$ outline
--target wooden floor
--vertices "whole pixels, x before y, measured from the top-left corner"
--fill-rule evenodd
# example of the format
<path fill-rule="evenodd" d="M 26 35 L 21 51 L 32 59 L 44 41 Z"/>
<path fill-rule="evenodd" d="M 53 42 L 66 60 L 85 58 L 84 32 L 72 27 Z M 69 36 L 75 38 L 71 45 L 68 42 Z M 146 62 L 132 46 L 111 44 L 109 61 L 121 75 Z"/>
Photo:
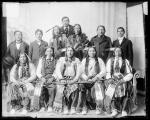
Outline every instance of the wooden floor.
<path fill-rule="evenodd" d="M 59 114 L 54 112 L 49 113 L 45 112 L 30 112 L 25 115 L 23 115 L 18 112 L 18 114 L 16 111 L 15 115 L 13 115 L 9 114 L 6 110 L 6 100 L 7 102 L 6 90 L 5 92 L 3 88 L 2 101 L 2 116 L 5 117 L 23 117 L 27 116 L 25 117 L 40 118 L 109 118 L 110 116 L 105 113 L 101 114 L 102 115 L 97 115 L 95 114 L 95 110 L 87 111 L 89 112 L 85 115 L 78 114 L 68 115 Z M 144 101 L 145 101 L 145 97 L 143 96 L 138 95 L 138 107 L 136 111 L 131 114 L 131 116 L 146 116 L 145 107 L 146 107 Z M 117 116 L 120 117 L 120 115 Z"/>

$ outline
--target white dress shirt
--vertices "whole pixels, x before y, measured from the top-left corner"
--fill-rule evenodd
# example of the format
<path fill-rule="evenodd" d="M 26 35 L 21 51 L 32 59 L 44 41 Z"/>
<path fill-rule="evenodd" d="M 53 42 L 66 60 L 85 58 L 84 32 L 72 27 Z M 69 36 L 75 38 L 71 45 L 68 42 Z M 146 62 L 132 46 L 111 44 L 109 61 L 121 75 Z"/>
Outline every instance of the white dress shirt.
<path fill-rule="evenodd" d="M 16 43 L 17 50 L 18 49 L 19 49 L 21 45 L 21 43 Z"/>
<path fill-rule="evenodd" d="M 122 37 L 118 37 L 119 42 L 120 46 L 124 38 L 124 36 Z"/>
<path fill-rule="evenodd" d="M 38 45 L 40 46 L 41 45 L 41 41 L 37 40 Z"/>
<path fill-rule="evenodd" d="M 65 27 L 64 25 L 64 31 L 67 27 L 68 29 L 69 32 L 69 26 Z"/>

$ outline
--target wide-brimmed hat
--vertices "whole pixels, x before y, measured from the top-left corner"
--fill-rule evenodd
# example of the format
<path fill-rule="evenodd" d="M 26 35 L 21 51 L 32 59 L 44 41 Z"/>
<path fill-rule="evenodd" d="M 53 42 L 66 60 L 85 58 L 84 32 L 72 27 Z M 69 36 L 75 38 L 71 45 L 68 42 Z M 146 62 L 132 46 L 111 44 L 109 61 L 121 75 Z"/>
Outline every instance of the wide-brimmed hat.
<path fill-rule="evenodd" d="M 9 55 L 5 56 L 2 60 L 2 63 L 5 67 L 10 68 L 14 65 L 15 61 L 14 58 Z"/>

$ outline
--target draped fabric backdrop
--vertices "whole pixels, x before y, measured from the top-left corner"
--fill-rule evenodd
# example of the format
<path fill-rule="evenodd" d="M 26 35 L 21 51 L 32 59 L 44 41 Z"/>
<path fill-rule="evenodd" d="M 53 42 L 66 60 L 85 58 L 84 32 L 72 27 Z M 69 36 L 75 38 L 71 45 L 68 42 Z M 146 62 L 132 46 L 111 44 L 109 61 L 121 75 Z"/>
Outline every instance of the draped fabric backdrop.
<path fill-rule="evenodd" d="M 127 19 L 128 23 L 127 21 L 128 33 L 128 37 L 131 41 L 132 39 L 133 47 L 134 61 L 133 65 L 136 70 L 140 70 L 141 71 L 141 75 L 140 75 L 143 79 L 145 75 L 146 60 L 145 51 L 146 53 L 145 44 L 144 38 L 145 40 L 144 31 L 144 26 L 143 13 L 142 4 L 141 4 L 139 5 L 138 5 L 130 7 L 127 8 Z"/>

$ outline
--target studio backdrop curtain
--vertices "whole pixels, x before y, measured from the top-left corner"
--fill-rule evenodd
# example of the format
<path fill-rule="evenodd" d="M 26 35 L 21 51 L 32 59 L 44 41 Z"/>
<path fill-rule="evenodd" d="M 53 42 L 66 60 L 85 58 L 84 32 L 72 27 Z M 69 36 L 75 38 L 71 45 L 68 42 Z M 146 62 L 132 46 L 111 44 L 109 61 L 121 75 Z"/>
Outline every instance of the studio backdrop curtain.
<path fill-rule="evenodd" d="M 128 20 L 127 25 L 128 37 L 131 41 L 132 39 L 133 47 L 133 52 L 134 56 L 133 61 L 133 65 L 135 69 L 140 71 L 141 72 L 140 77 L 143 78 L 145 77 L 146 67 L 146 61 L 145 57 L 146 59 L 145 52 L 146 52 L 145 45 L 144 27 L 144 19 L 143 19 L 144 17 L 142 4 L 137 5 L 133 6 L 127 8 L 127 22 Z"/>
<path fill-rule="evenodd" d="M 13 34 L 14 30 L 21 30 L 23 33 L 23 40 L 27 42 L 28 43 L 32 42 L 35 38 L 35 37 L 34 33 L 37 28 L 42 29 L 44 33 L 43 39 L 48 42 L 51 37 L 52 33 L 52 31 L 46 32 L 48 29 L 56 25 L 62 26 L 61 18 L 64 16 L 68 16 L 70 19 L 70 24 L 72 25 L 76 24 L 80 24 L 82 28 L 82 31 L 88 36 L 89 40 L 95 35 L 96 35 L 96 30 L 98 25 L 104 25 L 106 28 L 106 35 L 110 37 L 111 37 L 112 40 L 116 39 L 117 35 L 116 29 L 120 26 L 124 27 L 126 30 L 126 3 L 122 2 L 43 2 L 39 3 L 41 2 L 34 3 L 36 2 L 24 3 L 18 3 L 16 6 L 15 3 L 8 3 L 6 2 L 2 4 L 8 9 L 2 12 L 6 12 L 7 20 L 7 46 L 12 40 L 13 42 L 14 38 Z M 11 7 L 9 6 L 14 6 L 15 7 Z"/>

